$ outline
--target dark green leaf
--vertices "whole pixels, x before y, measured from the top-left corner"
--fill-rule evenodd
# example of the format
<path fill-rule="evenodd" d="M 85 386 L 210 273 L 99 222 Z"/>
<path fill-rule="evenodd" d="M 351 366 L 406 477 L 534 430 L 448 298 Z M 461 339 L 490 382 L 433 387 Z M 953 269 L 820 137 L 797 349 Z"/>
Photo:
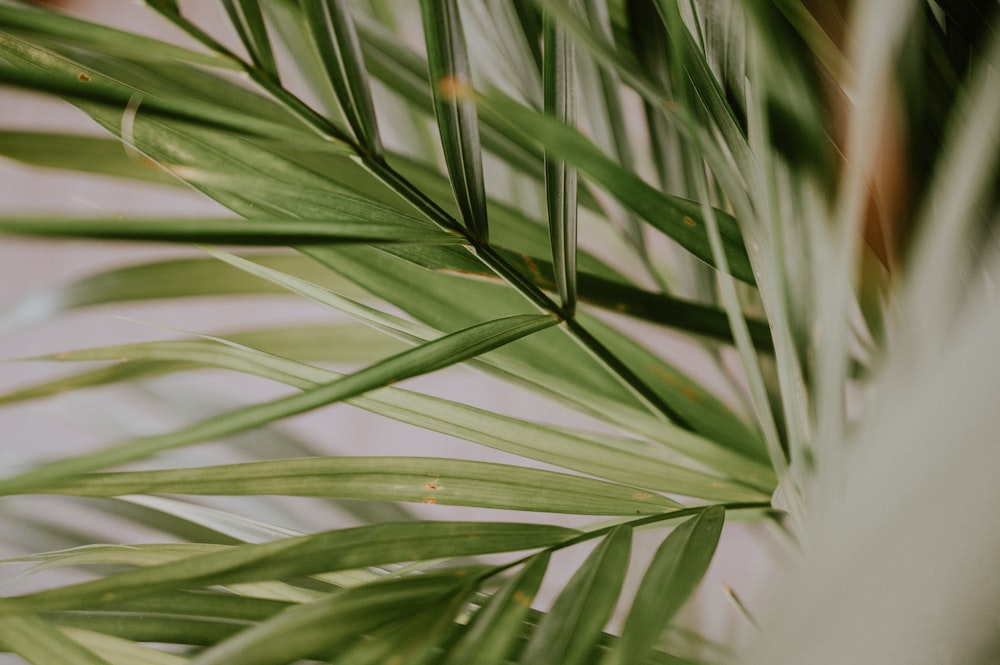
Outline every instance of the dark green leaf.
<path fill-rule="evenodd" d="M 575 310 L 577 295 L 576 276 L 577 226 L 577 170 L 564 162 L 558 154 L 553 154 L 545 147 L 545 173 L 546 203 L 556 285 L 563 308 L 571 317 Z M 572 126 L 575 122 L 574 75 L 572 45 L 564 31 L 551 17 L 546 15 L 544 33 L 545 47 L 543 79 L 545 113 L 559 122 Z"/>
<path fill-rule="evenodd" d="M 333 209 L 323 219 L 273 218 L 257 218 L 249 220 L 237 218 L 125 218 L 113 219 L 0 217 L 0 232 L 23 235 L 119 240 L 274 246 L 352 243 L 370 244 L 415 243 L 460 244 L 463 239 L 424 224 L 367 220 Z"/>
<path fill-rule="evenodd" d="M 533 557 L 525 566 L 523 570 L 503 585 L 476 615 L 467 631 L 451 651 L 444 665 L 465 665 L 470 662 L 479 665 L 500 665 L 506 662 L 506 658 L 522 632 L 524 621 L 528 615 L 549 564 L 549 553 L 543 552 Z"/>
<path fill-rule="evenodd" d="M 722 530 L 725 514 L 723 507 L 716 506 L 707 509 L 674 529 L 658 549 L 641 583 L 611 662 L 626 665 L 637 662 L 657 643 L 668 622 L 686 601 L 706 572 L 714 554 Z"/>
<path fill-rule="evenodd" d="M 428 68 L 443 149 L 456 200 L 466 226 L 480 242 L 488 242 L 488 225 L 477 112 L 472 93 L 471 71 L 457 4 L 455 0 L 422 0 L 421 5 L 428 55 Z"/>
<path fill-rule="evenodd" d="M 265 23 L 258 0 L 224 0 L 223 4 L 230 19 L 250 57 L 254 65 L 276 82 L 279 78 L 279 74 Z"/>
<path fill-rule="evenodd" d="M 542 620 L 522 656 L 521 663 L 528 665 L 555 663 L 562 665 L 576 665 L 586 662 L 602 635 L 602 630 L 613 610 L 621 590 L 630 557 L 632 530 L 626 526 L 618 526 L 594 550 L 562 591 Z"/>
<path fill-rule="evenodd" d="M 300 4 L 314 44 L 318 52 L 328 80 L 340 104 L 342 110 L 357 140 L 370 156 L 381 158 L 383 150 L 366 70 L 362 58 L 361 47 L 348 6 L 343 0 L 305 0 Z"/>
<path fill-rule="evenodd" d="M 574 166 L 616 197 L 621 203 L 658 229 L 672 238 L 704 262 L 712 264 L 713 259 L 699 204 L 693 201 L 666 195 L 646 183 L 633 172 L 625 169 L 607 156 L 577 131 L 553 119 L 495 93 L 478 97 L 480 108 L 498 123 L 504 123 L 510 132 L 519 134 L 536 142 Z M 753 274 L 736 219 L 718 209 L 715 213 L 719 223 L 730 268 L 734 276 L 748 283 L 754 283 Z"/>

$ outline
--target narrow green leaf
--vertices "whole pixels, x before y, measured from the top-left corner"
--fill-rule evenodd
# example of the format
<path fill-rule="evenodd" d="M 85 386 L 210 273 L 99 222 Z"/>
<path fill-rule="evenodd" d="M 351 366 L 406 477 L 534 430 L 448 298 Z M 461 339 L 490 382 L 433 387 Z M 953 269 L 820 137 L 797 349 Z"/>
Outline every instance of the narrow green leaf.
<path fill-rule="evenodd" d="M 227 349 L 214 339 L 203 341 L 168 341 L 77 350 L 22 360 L 53 361 L 113 361 L 112 365 L 22 387 L 0 395 L 0 405 L 44 397 L 62 392 L 121 382 L 143 380 L 170 373 L 209 367 L 223 368 L 255 374 L 299 387 L 310 387 L 319 384 L 304 379 L 306 374 L 319 378 L 334 379 L 338 374 L 311 371 L 300 366 L 286 367 L 262 362 L 266 355 L 248 353 L 238 347 L 248 347 L 291 360 L 342 363 L 370 363 L 408 348 L 406 344 L 386 335 L 373 335 L 368 327 L 360 324 L 349 323 L 336 325 L 301 326 L 223 333 L 217 337 L 232 345 Z M 244 358 L 242 365 L 236 357 Z"/>
<path fill-rule="evenodd" d="M 17 476 L 0 480 L 0 494 L 22 493 L 35 486 L 73 475 L 148 457 L 162 451 L 248 430 L 273 421 L 347 399 L 386 385 L 464 361 L 520 338 L 556 324 L 551 317 L 535 315 L 520 315 L 483 323 L 456 332 L 384 360 L 354 374 L 295 395 L 263 404 L 242 408 L 172 433 L 147 437 L 89 454 L 44 464 Z"/>
<path fill-rule="evenodd" d="M 433 116 L 435 109 L 432 94 L 428 91 L 427 78 L 428 67 L 425 59 L 403 44 L 394 33 L 387 31 L 385 27 L 358 14 L 357 25 L 368 70 L 375 77 L 409 103 L 410 107 Z M 482 147 L 502 159 L 513 167 L 540 180 L 543 176 L 541 151 L 535 146 L 507 135 L 480 118 L 484 123 L 479 128 Z"/>
<path fill-rule="evenodd" d="M 133 159 L 127 153 L 121 141 L 97 137 L 64 133 L 20 131 L 0 131 L 0 155 L 34 166 L 63 169 L 126 178 L 163 185 L 182 185 L 181 181 L 164 170 L 151 160 L 141 158 Z"/>
<path fill-rule="evenodd" d="M 571 318 L 574 313 L 577 296 L 576 278 L 577 220 L 577 171 L 545 147 L 545 185 L 550 241 L 557 288 L 563 308 Z M 564 31 L 551 16 L 546 15 L 544 31 L 544 66 L 543 71 L 544 111 L 557 121 L 573 127 L 575 121 L 573 48 Z"/>
<path fill-rule="evenodd" d="M 111 665 L 185 665 L 189 662 L 187 658 L 139 644 L 135 641 L 120 638 L 90 630 L 60 626 L 59 631 L 75 642 L 97 654 Z"/>
<path fill-rule="evenodd" d="M 223 4 L 233 26 L 236 30 L 254 65 L 266 75 L 275 81 L 279 81 L 279 74 L 265 23 L 258 0 L 224 0 Z"/>
<path fill-rule="evenodd" d="M 706 572 L 715 552 L 724 522 L 725 510 L 719 505 L 705 510 L 674 529 L 657 550 L 640 586 L 612 658 L 610 662 L 625 665 L 640 661 L 658 641 L 668 622 L 687 600 Z"/>
<path fill-rule="evenodd" d="M 462 627 L 456 620 L 470 601 L 476 589 L 468 584 L 459 586 L 453 591 L 419 609 L 402 620 L 373 632 L 369 640 L 357 643 L 354 647 L 340 652 L 330 665 L 383 665 L 387 663 L 404 663 L 408 665 L 428 665 L 432 659 L 439 660 L 443 652 L 447 652 L 449 644 Z"/>
<path fill-rule="evenodd" d="M 485 243 L 489 237 L 478 120 L 475 102 L 471 94 L 472 86 L 471 71 L 457 3 L 453 0 L 422 0 L 421 5 L 428 56 L 428 68 L 443 149 L 456 200 L 466 225 L 478 240 Z"/>
<path fill-rule="evenodd" d="M 565 474 L 492 463 L 424 457 L 335 457 L 267 461 L 232 465 L 153 471 L 83 475 L 36 490 L 45 493 L 98 497 L 156 493 L 212 495 L 269 495 L 320 496 L 356 499 L 421 502 L 428 504 L 457 505 L 576 514 L 611 515 L 653 514 L 680 507 L 678 503 L 661 496 L 620 485 Z"/>
<path fill-rule="evenodd" d="M 163 591 L 198 588 L 202 586 L 276 580 L 383 564 L 525 550 L 551 546 L 579 533 L 573 530 L 554 526 L 509 523 L 431 522 L 407 522 L 381 524 L 330 531 L 257 544 L 237 546 L 164 564 L 125 571 L 108 577 L 20 596 L 0 598 L 0 616 L 30 612 L 93 607 L 96 599 L 109 603 Z"/>
<path fill-rule="evenodd" d="M 360 635 L 396 621 L 400 621 L 438 602 L 466 584 L 474 571 L 462 569 L 386 580 L 344 591 L 319 601 L 293 608 L 202 653 L 192 661 L 192 665 L 221 665 L 236 662 L 246 665 L 279 665 L 304 656 L 326 654 L 326 661 L 336 648 L 356 643 Z"/>
<path fill-rule="evenodd" d="M 603 628 L 613 610 L 621 590 L 630 557 L 632 530 L 626 526 L 618 526 L 594 550 L 556 599 L 548 613 L 544 616 L 521 658 L 523 665 L 540 665 L 544 663 L 559 663 L 563 665 L 575 665 L 586 662 L 601 637 Z"/>
<path fill-rule="evenodd" d="M 590 263 L 593 267 L 601 267 L 601 275 L 578 269 L 577 276 L 578 298 L 582 302 L 622 314 L 682 330 L 729 343 L 733 342 L 726 313 L 718 308 L 661 293 L 656 293 L 637 288 L 620 276 L 604 276 L 609 272 L 605 267 Z M 463 248 L 423 245 L 416 247 L 385 247 L 383 251 L 429 269 L 477 279 L 490 279 L 499 283 L 500 278 Z M 496 250 L 508 264 L 541 289 L 548 291 L 554 290 L 557 281 L 552 262 L 521 251 L 513 251 L 497 246 Z M 746 318 L 755 347 L 762 351 L 774 352 L 769 324 L 759 319 Z M 591 263 L 587 254 L 580 254 L 582 262 Z M 497 229 L 497 216 L 493 215 L 493 230 Z M 505 244 L 497 237 L 497 245 Z"/>
<path fill-rule="evenodd" d="M 150 643 L 203 646 L 215 644 L 254 625 L 244 622 L 217 618 L 210 616 L 183 616 L 164 614 L 153 615 L 96 611 L 81 612 L 60 612 L 44 613 L 44 618 L 59 627 L 61 631 L 76 636 L 81 630 L 93 634 L 100 634 L 111 639 L 124 640 L 128 643 Z M 144 661 L 123 659 L 120 665 L 134 665 Z M 90 644 L 84 639 L 81 643 Z M 190 662 L 185 658 L 182 663 Z M 99 651 L 103 656 L 107 652 Z M 172 665 L 176 661 L 167 661 Z"/>
<path fill-rule="evenodd" d="M 231 267 L 213 258 L 198 257 L 156 261 L 99 272 L 60 286 L 28 295 L 0 311 L 0 330 L 40 323 L 67 310 L 113 303 L 183 297 L 286 294 L 287 290 Z M 285 254 L 254 254 L 254 262 L 342 292 L 361 292 L 356 286 L 305 257 Z"/>
<path fill-rule="evenodd" d="M 340 104 L 342 110 L 356 138 L 369 155 L 378 159 L 382 157 L 383 149 L 360 44 L 348 5 L 342 0 L 303 0 L 300 5 L 328 80 Z"/>
<path fill-rule="evenodd" d="M 461 639 L 451 650 L 445 665 L 465 665 L 473 662 L 479 665 L 502 665 L 518 639 L 549 564 L 550 556 L 546 551 L 533 557 L 520 572 L 503 585 L 474 617 L 471 625 Z"/>
<path fill-rule="evenodd" d="M 201 98 L 178 93 L 175 86 L 164 86 L 164 77 L 169 83 L 171 76 L 160 76 L 160 72 L 191 72 L 192 85 L 204 84 L 206 79 L 218 85 L 217 96 L 236 87 L 222 79 L 193 68 L 167 64 L 143 67 L 135 63 L 121 64 L 107 56 L 88 58 L 83 51 L 76 58 L 89 64 L 84 64 L 52 51 L 48 51 L 11 34 L 0 32 L 0 54 L 8 63 L 0 66 L 0 83 L 59 95 L 78 105 L 90 105 L 110 111 L 116 119 L 115 126 L 120 126 L 123 111 L 141 99 L 137 111 L 142 114 L 174 119 L 181 118 L 203 126 L 253 135 L 299 140 L 303 137 L 303 130 L 276 119 L 264 111 L 273 108 L 269 101 L 243 89 L 241 98 L 260 101 L 260 108 L 250 101 L 254 116 L 228 103 L 217 104 Z M 147 81 L 137 72 L 152 72 L 152 78 Z"/>
<path fill-rule="evenodd" d="M 689 422 L 697 422 L 699 430 L 713 433 L 702 437 L 650 415 L 624 392 L 619 384 L 576 344 L 561 344 L 558 357 L 550 353 L 550 338 L 564 333 L 561 327 L 543 333 L 478 361 L 507 380 L 517 381 L 652 441 L 661 443 L 728 476 L 773 489 L 773 473 L 769 465 L 727 448 L 758 450 L 761 438 L 708 391 L 636 342 L 597 319 L 580 312 L 579 320 L 631 366 L 641 369 L 662 397 L 668 398 L 673 406 L 681 405 Z M 491 311 L 524 311 L 524 299 L 502 285 L 432 273 L 365 247 L 337 248 L 309 248 L 306 252 L 344 276 L 349 276 L 370 291 L 400 305 L 418 320 L 445 327 Z M 418 279 L 422 287 L 418 298 L 409 286 Z M 711 440 L 717 432 L 726 437 L 718 443 Z"/>
<path fill-rule="evenodd" d="M 237 65 L 231 60 L 218 55 L 193 51 L 174 44 L 154 39 L 134 32 L 119 30 L 74 18 L 66 14 L 42 10 L 24 5 L 1 4 L 0 9 L 0 30 L 13 33 L 35 40 L 52 40 L 79 48 L 84 48 L 110 54 L 151 61 L 172 60 L 190 64 L 206 65 L 231 69 Z"/>
<path fill-rule="evenodd" d="M 75 665 L 110 665 L 107 661 L 61 632 L 39 617 L 30 615 L 0 617 L 0 644 L 4 649 L 23 657 L 27 662 L 40 664 L 51 663 L 71 663 Z"/>
<path fill-rule="evenodd" d="M 387 388 L 347 400 L 350 404 L 399 421 L 497 449 L 627 485 L 718 501 L 759 501 L 770 491 L 766 474 L 759 479 L 743 457 L 729 475 L 748 485 L 744 486 L 719 475 L 691 468 L 686 462 L 657 444 L 572 431 L 501 415 L 448 400 L 396 388 Z M 195 367 L 215 367 L 254 374 L 307 390 L 336 379 L 339 374 L 239 346 L 225 345 L 216 340 L 198 341 L 158 342 L 79 350 L 47 357 L 52 360 L 81 361 L 110 360 L 120 361 L 114 366 L 29 387 L 0 397 L 0 403 L 41 396 L 49 392 L 74 389 L 104 381 L 132 380 Z M 687 450 L 694 457 L 705 457 L 724 469 L 730 467 L 713 456 L 712 443 L 678 429 L 676 438 L 688 437 Z"/>
<path fill-rule="evenodd" d="M 464 239 L 425 225 L 411 223 L 358 220 L 356 216 L 340 214 L 332 209 L 327 218 L 315 219 L 167 218 L 136 218 L 102 219 L 35 217 L 0 217 L 0 232 L 22 235 L 118 240 L 276 246 L 351 243 L 377 244 L 388 243 L 427 243 L 460 244 Z"/>
<path fill-rule="evenodd" d="M 649 185 L 633 172 L 626 169 L 608 157 L 576 130 L 554 119 L 515 102 L 496 93 L 477 97 L 480 109 L 511 132 L 529 138 L 572 165 L 614 196 L 624 205 L 658 229 L 672 238 L 701 260 L 712 265 L 713 259 L 699 203 L 667 195 Z M 723 211 L 716 211 L 730 268 L 734 276 L 750 284 L 755 281 L 739 228 L 734 218 Z"/>

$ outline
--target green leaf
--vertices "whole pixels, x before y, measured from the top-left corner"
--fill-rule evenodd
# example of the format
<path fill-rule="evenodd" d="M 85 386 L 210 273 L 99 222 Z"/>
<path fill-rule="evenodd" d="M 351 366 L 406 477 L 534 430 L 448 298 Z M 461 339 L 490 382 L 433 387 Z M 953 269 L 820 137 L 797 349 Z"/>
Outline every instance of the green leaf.
<path fill-rule="evenodd" d="M 497 123 L 503 123 L 507 130 L 534 141 L 576 168 L 617 198 L 623 205 L 672 238 L 701 260 L 713 266 L 712 255 L 699 203 L 664 194 L 643 181 L 639 176 L 612 160 L 576 130 L 554 119 L 524 106 L 497 93 L 477 97 L 480 109 Z M 725 212 L 716 210 L 716 214 L 723 237 L 726 254 L 733 276 L 752 284 L 754 277 L 736 220 Z"/>
<path fill-rule="evenodd" d="M 466 226 L 480 242 L 488 242 L 488 224 L 476 104 L 470 93 L 472 86 L 471 72 L 457 3 L 453 0 L 422 0 L 421 5 L 428 56 L 428 69 L 444 153 L 456 200 Z"/>
<path fill-rule="evenodd" d="M 774 486 L 771 466 L 728 448 L 745 449 L 758 456 L 761 446 L 760 437 L 743 423 L 732 411 L 691 379 L 627 337 L 581 311 L 580 321 L 632 367 L 640 368 L 644 376 L 650 377 L 651 385 L 676 408 L 682 408 L 687 418 L 712 437 L 720 433 L 724 438 L 717 443 L 660 420 L 644 411 L 601 366 L 577 345 L 561 344 L 558 357 L 550 353 L 551 338 L 564 333 L 561 328 L 546 332 L 480 360 L 506 379 L 518 381 L 653 441 L 659 442 L 724 474 L 761 487 Z M 400 305 L 413 316 L 434 326 L 453 325 L 487 312 L 524 310 L 522 298 L 501 285 L 457 278 L 428 272 L 365 247 L 343 248 L 311 248 L 305 251 L 342 275 L 352 277 L 370 291 Z M 407 287 L 418 280 L 422 287 L 418 297 Z"/>
<path fill-rule="evenodd" d="M 127 57 L 152 61 L 174 61 L 232 69 L 237 67 L 232 60 L 218 55 L 193 51 L 174 44 L 150 38 L 130 31 L 120 30 L 73 18 L 68 15 L 51 11 L 45 11 L 22 5 L 1 4 L 0 9 L 0 29 L 36 41 L 52 40 L 56 43 Z"/>
<path fill-rule="evenodd" d="M 423 224 L 362 220 L 353 215 L 333 210 L 323 219 L 309 219 L 171 218 L 136 218 L 100 219 L 37 217 L 0 217 L 0 232 L 23 235 L 119 240 L 225 244 L 253 246 L 359 243 L 368 244 L 397 243 L 428 243 L 459 244 L 463 239 Z"/>
<path fill-rule="evenodd" d="M 715 552 L 724 522 L 725 510 L 719 505 L 705 510 L 674 529 L 657 550 L 641 583 L 614 653 L 609 662 L 625 664 L 638 662 L 656 645 L 668 622 L 687 600 L 706 572 Z"/>
<path fill-rule="evenodd" d="M 318 53 L 329 83 L 351 128 L 360 144 L 369 155 L 381 159 L 383 150 L 366 70 L 363 62 L 360 43 L 348 6 L 343 0 L 304 0 L 300 5 L 314 45 Z"/>
<path fill-rule="evenodd" d="M 574 313 L 577 296 L 577 261 L 577 171 L 545 147 L 545 186 L 551 249 L 557 288 L 563 308 L 571 318 Z M 564 31 L 550 16 L 546 16 L 544 31 L 544 65 L 543 69 L 544 111 L 558 122 L 573 126 L 575 119 L 573 48 Z"/>
<path fill-rule="evenodd" d="M 300 657 L 325 655 L 324 661 L 337 649 L 357 642 L 360 636 L 390 623 L 403 620 L 440 601 L 465 585 L 475 571 L 459 569 L 382 581 L 344 591 L 321 600 L 294 608 L 205 651 L 192 661 L 192 665 L 221 665 L 236 662 L 246 665 L 278 665 Z"/>
<path fill-rule="evenodd" d="M 139 648 L 139 643 L 177 644 L 187 647 L 214 644 L 252 626 L 253 624 L 208 616 L 182 616 L 159 613 L 152 615 L 140 613 L 109 612 L 94 610 L 81 612 L 58 612 L 44 613 L 44 618 L 59 627 L 61 631 L 76 636 L 84 632 L 90 635 L 99 634 L 108 639 L 122 640 Z M 88 641 L 80 638 L 82 644 L 92 645 L 95 651 L 111 659 L 105 650 L 97 650 L 104 645 Z M 119 661 L 123 665 L 145 662 L 139 659 L 130 660 L 126 657 Z M 173 665 L 178 661 L 164 661 L 162 665 Z M 153 660 L 152 664 L 161 665 L 159 661 Z M 165 652 L 153 652 L 167 656 Z M 179 662 L 186 663 L 190 662 L 185 659 Z"/>
<path fill-rule="evenodd" d="M 594 550 L 559 595 L 548 613 L 544 616 L 521 658 L 523 664 L 559 663 L 563 665 L 575 665 L 586 662 L 601 636 L 603 627 L 609 618 L 621 591 L 630 556 L 632 529 L 626 526 L 618 526 Z"/>
<path fill-rule="evenodd" d="M 349 323 L 336 325 L 308 325 L 224 333 L 218 337 L 231 345 L 228 349 L 215 339 L 169 341 L 76 350 L 23 360 L 72 362 L 77 361 L 115 361 L 112 365 L 22 387 L 0 395 L 0 404 L 9 404 L 78 389 L 121 382 L 147 379 L 174 372 L 210 367 L 217 367 L 252 373 L 299 387 L 312 387 L 323 381 L 302 380 L 308 375 L 323 379 L 332 379 L 339 375 L 299 365 L 285 368 L 263 363 L 264 355 L 247 353 L 238 347 L 251 347 L 267 354 L 293 360 L 344 363 L 370 363 L 408 348 L 406 344 L 385 335 L 373 335 L 367 326 Z"/>
<path fill-rule="evenodd" d="M 439 660 L 442 652 L 447 652 L 449 644 L 462 627 L 457 621 L 475 590 L 473 585 L 459 585 L 456 590 L 419 609 L 402 620 L 373 631 L 369 640 L 357 643 L 354 647 L 340 652 L 330 665 L 382 665 L 386 663 L 405 663 L 409 665 L 427 665 L 433 659 Z"/>
<path fill-rule="evenodd" d="M 187 658 L 142 645 L 127 639 L 120 638 L 94 631 L 60 626 L 59 631 L 75 642 L 97 654 L 112 665 L 185 665 L 189 662 Z M 58 624 L 58 620 L 52 622 Z"/>
<path fill-rule="evenodd" d="M 350 404 L 399 421 L 497 449 L 621 483 L 661 491 L 720 501 L 754 501 L 767 497 L 766 475 L 759 483 L 763 490 L 754 489 L 758 480 L 742 459 L 731 476 L 749 484 L 745 487 L 722 476 L 693 469 L 659 445 L 629 439 L 601 436 L 554 427 L 506 416 L 440 398 L 396 388 L 387 388 L 347 400 Z M 0 397 L 0 402 L 29 398 L 53 391 L 87 386 L 89 381 L 131 380 L 194 367 L 216 367 L 254 374 L 307 390 L 338 378 L 336 373 L 249 349 L 209 340 L 146 343 L 80 350 L 47 357 L 56 361 L 127 360 L 109 368 L 33 386 Z M 711 442 L 678 430 L 675 437 L 687 437 L 691 454 L 711 457 Z"/>
<path fill-rule="evenodd" d="M 283 579 L 389 563 L 415 561 L 542 548 L 558 543 L 577 534 L 574 530 L 554 526 L 508 523 L 432 522 L 406 522 L 381 524 L 330 531 L 257 544 L 236 546 L 163 564 L 125 571 L 108 577 L 20 596 L 0 598 L 0 617 L 34 612 L 92 607 L 98 597 L 103 604 L 165 591 Z"/>
<path fill-rule="evenodd" d="M 502 665 L 518 639 L 548 566 L 550 558 L 546 551 L 533 557 L 518 574 L 505 583 L 477 613 L 465 634 L 451 650 L 445 665 L 463 665 L 474 662 L 478 665 Z"/>
<path fill-rule="evenodd" d="M 74 52 L 74 58 L 43 49 L 11 34 L 0 32 L 0 55 L 9 62 L 0 66 L 0 82 L 42 92 L 59 95 L 77 104 L 111 112 L 115 118 L 115 125 L 120 126 L 124 110 L 132 105 L 139 113 L 172 119 L 183 118 L 206 127 L 269 137 L 302 140 L 303 130 L 290 125 L 288 116 L 274 118 L 274 108 L 268 100 L 192 67 L 167 63 L 147 65 L 117 61 L 110 56 L 88 56 L 86 52 Z M 171 84 L 173 77 L 181 75 L 188 79 L 188 85 L 202 92 L 210 83 L 218 89 L 210 96 L 190 96 L 188 91 Z M 254 112 L 254 116 L 232 106 L 234 98 L 242 98 Z M 207 101 L 220 98 L 222 103 Z"/>
<path fill-rule="evenodd" d="M 99 272 L 60 286 L 30 294 L 0 311 L 0 329 L 9 329 L 39 323 L 67 310 L 112 303 L 185 297 L 286 294 L 287 290 L 236 269 L 213 258 L 198 257 L 156 261 Z M 284 254 L 254 254 L 256 263 L 344 292 L 360 292 L 353 284 L 302 256 Z"/>
<path fill-rule="evenodd" d="M 224 0 L 223 4 L 233 26 L 236 30 L 254 65 L 276 82 L 279 78 L 279 74 L 269 38 L 266 26 L 258 0 Z"/>
<path fill-rule="evenodd" d="M 121 141 L 89 136 L 64 133 L 20 131 L 0 131 L 0 155 L 34 166 L 64 169 L 125 178 L 165 185 L 180 185 L 181 181 L 164 170 L 151 160 L 144 158 L 131 159 Z"/>
<path fill-rule="evenodd" d="M 98 497 L 158 493 L 212 495 L 269 495 L 320 496 L 356 499 L 421 502 L 427 504 L 460 505 L 516 510 L 599 515 L 628 515 L 651 514 L 680 507 L 675 501 L 630 487 L 565 474 L 494 463 L 422 457 L 337 457 L 280 460 L 208 467 L 79 476 L 36 490 L 45 493 Z"/>
<path fill-rule="evenodd" d="M 238 218 L 126 218 L 104 219 L 72 218 L 0 218 L 0 230 L 21 234 L 130 240 L 257 245 L 363 244 L 428 243 L 458 244 L 463 240 L 398 214 L 393 221 L 383 220 L 385 210 L 374 206 L 367 212 L 363 207 L 351 211 L 350 201 L 344 200 L 343 207 L 319 219 L 257 217 L 249 220 Z"/>
<path fill-rule="evenodd" d="M 35 486 L 84 472 L 145 458 L 162 451 L 248 430 L 273 421 L 347 399 L 386 385 L 464 361 L 522 337 L 554 325 L 556 321 L 550 317 L 535 315 L 520 315 L 474 325 L 384 360 L 354 374 L 289 397 L 236 410 L 171 433 L 151 436 L 85 455 L 44 464 L 17 476 L 0 480 L 0 495 L 28 491 Z"/>
<path fill-rule="evenodd" d="M 92 651 L 56 629 L 47 622 L 36 616 L 0 616 L 0 647 L 22 657 L 27 661 L 33 663 L 70 663 L 82 665 L 109 665 L 108 661 L 98 656 Z"/>

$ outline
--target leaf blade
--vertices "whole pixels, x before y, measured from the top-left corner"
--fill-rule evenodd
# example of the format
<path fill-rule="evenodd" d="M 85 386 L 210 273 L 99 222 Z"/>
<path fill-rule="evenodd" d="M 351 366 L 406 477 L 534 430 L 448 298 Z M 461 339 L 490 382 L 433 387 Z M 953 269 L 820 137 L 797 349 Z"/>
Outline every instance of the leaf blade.
<path fill-rule="evenodd" d="M 550 235 L 550 241 L 557 288 L 563 308 L 570 317 L 575 311 L 577 296 L 577 174 L 576 169 L 562 161 L 546 147 L 544 157 L 546 203 Z M 559 122 L 572 126 L 575 120 L 575 102 L 573 80 L 573 48 L 563 28 L 548 14 L 545 18 L 544 34 L 543 87 L 545 112 Z"/>
<path fill-rule="evenodd" d="M 526 665 L 545 663 L 560 663 L 564 665 L 577 665 L 586 661 L 601 636 L 603 628 L 620 593 L 630 555 L 632 531 L 628 526 L 618 526 L 608 535 L 588 557 L 554 602 L 551 609 L 543 618 L 527 646 L 520 662 Z"/>
<path fill-rule="evenodd" d="M 682 507 L 677 502 L 629 487 L 565 474 L 493 463 L 425 457 L 329 457 L 277 460 L 230 465 L 151 471 L 84 475 L 41 488 L 40 492 L 94 497 L 158 493 L 212 495 L 265 495 L 320 496 L 357 499 L 400 501 L 560 513 L 604 515 L 631 515 L 652 514 Z"/>
<path fill-rule="evenodd" d="M 612 662 L 626 664 L 640 661 L 656 643 L 671 617 L 681 608 L 705 573 L 712 559 L 723 526 L 725 511 L 721 506 L 713 506 L 675 528 L 659 547 L 648 568 L 624 626 Z"/>
<path fill-rule="evenodd" d="M 110 603 L 158 592 L 211 585 L 265 581 L 353 569 L 371 565 L 533 549 L 551 546 L 579 533 L 571 529 L 544 525 L 490 522 L 405 522 L 381 524 L 328 531 L 258 544 L 235 546 L 171 562 L 123 572 L 108 577 L 29 594 L 0 599 L 0 615 L 7 616 L 33 612 L 92 606 L 95 598 Z"/>
<path fill-rule="evenodd" d="M 327 79 L 356 138 L 368 154 L 378 159 L 383 158 L 383 148 L 367 75 L 356 30 L 347 4 L 341 0 L 303 1 L 300 6 L 308 22 L 309 32 L 326 74 Z"/>
<path fill-rule="evenodd" d="M 148 457 L 161 451 L 243 431 L 283 418 L 352 397 L 393 382 L 446 367 L 556 324 L 551 317 L 536 315 L 521 315 L 475 325 L 396 355 L 349 376 L 294 395 L 266 403 L 236 410 L 171 433 L 147 437 L 85 455 L 44 464 L 17 476 L 0 480 L 0 493 L 17 493 L 56 479 Z"/>
<path fill-rule="evenodd" d="M 408 243 L 457 244 L 463 242 L 461 238 L 422 224 L 367 220 L 332 210 L 329 217 L 321 219 L 281 218 L 133 218 L 99 219 L 52 217 L 0 217 L 0 231 L 11 234 L 95 239 L 187 243 L 228 244 L 248 246 L 277 246 L 352 243 L 375 244 Z"/>
<path fill-rule="evenodd" d="M 472 86 L 470 66 L 458 6 L 454 0 L 421 0 L 421 6 L 428 56 L 428 67 L 437 119 L 446 161 L 454 193 L 465 224 L 476 238 L 482 242 L 488 242 L 489 235 L 482 161 L 476 105 L 468 93 Z"/>

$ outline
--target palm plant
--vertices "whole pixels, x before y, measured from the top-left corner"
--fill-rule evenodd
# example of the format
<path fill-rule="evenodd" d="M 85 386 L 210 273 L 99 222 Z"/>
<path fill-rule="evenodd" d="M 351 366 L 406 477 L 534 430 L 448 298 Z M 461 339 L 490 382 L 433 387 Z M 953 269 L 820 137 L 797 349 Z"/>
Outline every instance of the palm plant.
<path fill-rule="evenodd" d="M 342 0 L 145 1 L 163 39 L 5 0 L 0 3 L 0 83 L 68 101 L 104 129 L 105 135 L 19 129 L 0 132 L 0 155 L 32 165 L 142 181 L 136 187 L 195 190 L 222 205 L 212 217 L 163 213 L 56 216 L 4 211 L 0 231 L 13 234 L 195 245 L 188 253 L 105 270 L 17 301 L 0 320 L 8 330 L 82 308 L 144 301 L 273 295 L 310 300 L 349 317 L 226 331 L 55 352 L 35 360 L 103 363 L 18 387 L 0 398 L 7 405 L 120 383 L 179 405 L 184 425 L 9 470 L 0 482 L 11 565 L 27 564 L 0 602 L 0 646 L 32 663 L 716 663 L 858 662 L 983 662 L 997 652 L 999 533 L 995 523 L 1000 355 L 992 352 L 1000 262 L 993 233 L 1000 211 L 997 1 L 887 2 L 683 0 L 349 3 Z M 378 442 L 354 441 L 349 454 L 333 454 L 329 440 L 347 414 L 323 409 L 340 401 L 394 421 L 473 444 L 445 457 L 408 444 L 405 455 L 363 455 Z M 773 570 L 733 582 L 727 616 L 700 617 L 689 601 L 723 593 L 700 586 L 726 524 L 771 546 Z M 185 401 L 184 374 L 219 368 L 288 387 L 260 402 Z M 512 387 L 538 415 L 505 411 L 496 390 L 478 405 L 440 396 L 423 376 L 463 364 L 458 381 Z M 271 424 L 320 408 L 326 419 L 301 438 Z M 58 521 L 72 509 L 119 520 L 121 530 Z M 747 544 L 727 536 L 730 558 Z M 315 498 L 286 505 L 275 496 Z"/>

